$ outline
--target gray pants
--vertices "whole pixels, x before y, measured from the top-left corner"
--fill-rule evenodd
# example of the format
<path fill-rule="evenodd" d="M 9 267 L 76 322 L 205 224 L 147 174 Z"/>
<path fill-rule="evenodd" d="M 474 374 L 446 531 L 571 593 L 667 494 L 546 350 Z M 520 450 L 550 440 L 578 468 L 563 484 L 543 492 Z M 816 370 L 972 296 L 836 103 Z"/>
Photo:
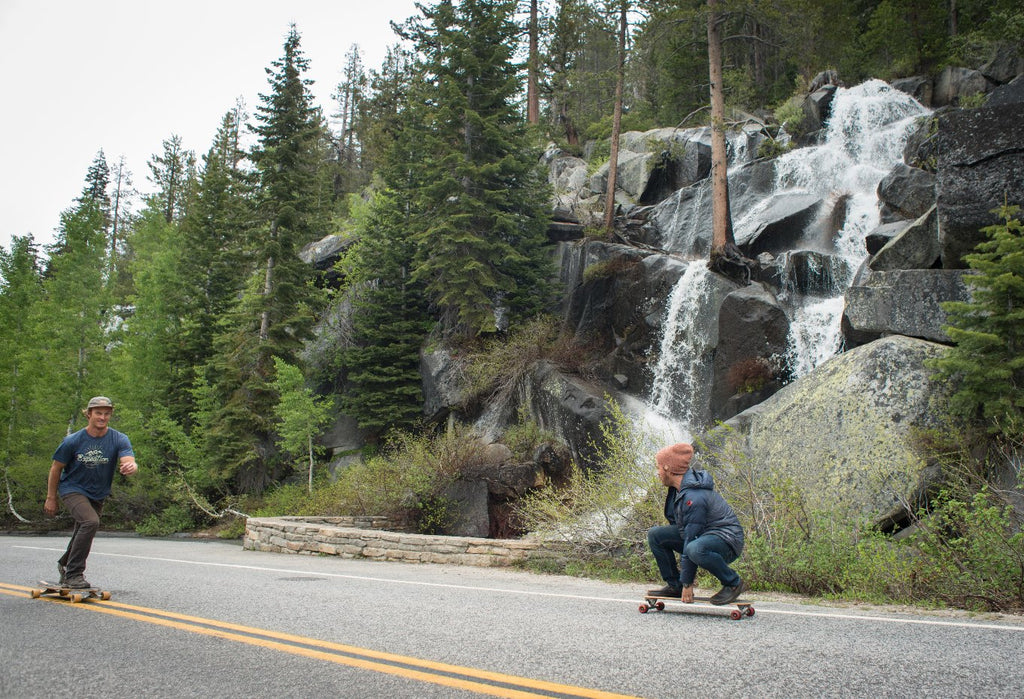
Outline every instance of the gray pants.
<path fill-rule="evenodd" d="M 94 501 L 79 493 L 70 493 L 62 497 L 62 501 L 74 520 L 75 523 L 67 549 L 58 562 L 66 569 L 65 576 L 67 580 L 83 576 L 93 540 L 98 529 L 103 505 L 103 501 Z"/>

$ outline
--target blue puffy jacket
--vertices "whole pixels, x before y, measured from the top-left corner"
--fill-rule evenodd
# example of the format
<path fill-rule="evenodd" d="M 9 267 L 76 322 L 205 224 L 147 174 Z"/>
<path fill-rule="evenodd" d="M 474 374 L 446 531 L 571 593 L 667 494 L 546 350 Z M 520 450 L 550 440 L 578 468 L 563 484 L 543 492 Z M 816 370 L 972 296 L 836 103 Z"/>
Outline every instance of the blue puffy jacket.
<path fill-rule="evenodd" d="M 679 528 L 684 545 L 705 534 L 713 534 L 725 540 L 739 557 L 744 545 L 744 533 L 738 518 L 732 508 L 721 495 L 714 490 L 713 478 L 708 471 L 691 469 L 683 477 L 679 490 L 669 487 L 665 505 L 665 515 L 669 522 Z M 695 568 L 684 555 L 681 560 L 680 580 L 692 580 L 696 572 Z"/>

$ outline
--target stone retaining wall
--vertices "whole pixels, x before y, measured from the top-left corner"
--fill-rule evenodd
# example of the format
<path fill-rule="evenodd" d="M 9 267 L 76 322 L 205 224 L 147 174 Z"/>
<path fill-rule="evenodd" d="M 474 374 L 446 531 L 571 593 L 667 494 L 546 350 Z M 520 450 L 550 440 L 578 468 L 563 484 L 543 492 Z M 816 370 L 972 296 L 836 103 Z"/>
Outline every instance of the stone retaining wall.
<path fill-rule="evenodd" d="M 242 546 L 248 550 L 315 555 L 335 555 L 346 558 L 362 558 L 385 561 L 469 565 L 485 567 L 506 566 L 531 560 L 564 561 L 564 554 L 556 544 L 527 539 L 493 539 L 469 537 L 425 535 L 385 530 L 387 518 L 314 518 L 281 517 L 277 518 L 248 518 Z"/>

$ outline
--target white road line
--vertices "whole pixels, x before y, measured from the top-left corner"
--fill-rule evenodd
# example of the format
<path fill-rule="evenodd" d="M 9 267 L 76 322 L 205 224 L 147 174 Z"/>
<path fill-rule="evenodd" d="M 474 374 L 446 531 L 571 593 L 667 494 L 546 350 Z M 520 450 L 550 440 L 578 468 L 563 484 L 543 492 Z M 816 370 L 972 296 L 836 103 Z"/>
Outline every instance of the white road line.
<path fill-rule="evenodd" d="M 234 564 L 102 552 L 94 550 L 91 555 L 154 561 L 201 566 L 248 570 L 282 574 L 301 575 L 439 588 L 530 596 L 606 602 L 638 604 L 644 595 L 640 594 L 634 599 L 613 598 L 551 592 L 522 590 L 408 580 L 347 574 L 250 565 Z M 763 607 L 761 602 L 755 602 L 757 615 L 799 616 L 858 621 L 868 621 L 901 624 L 941 626 L 958 628 L 1024 632 L 1024 625 L 1003 624 L 891 617 L 885 616 L 792 610 Z M 60 552 L 65 549 L 16 545 L 11 548 Z"/>

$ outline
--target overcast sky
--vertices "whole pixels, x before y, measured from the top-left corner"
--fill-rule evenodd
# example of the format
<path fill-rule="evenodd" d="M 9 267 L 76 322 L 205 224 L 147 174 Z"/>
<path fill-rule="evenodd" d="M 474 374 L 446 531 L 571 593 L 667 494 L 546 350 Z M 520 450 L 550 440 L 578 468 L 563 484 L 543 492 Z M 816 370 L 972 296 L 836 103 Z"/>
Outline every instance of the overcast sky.
<path fill-rule="evenodd" d="M 301 34 L 301 48 L 309 62 L 315 102 L 330 115 L 337 105 L 329 98 L 342 76 L 345 54 L 357 43 L 366 69 L 379 69 L 387 48 L 398 41 L 388 24 L 417 14 L 413 0 L 0 0 L 0 245 L 9 250 L 11 236 L 31 233 L 38 243 L 51 243 L 61 214 L 83 190 L 86 171 L 101 148 L 112 168 L 123 154 L 137 190 L 152 192 L 147 162 L 173 133 L 182 137 L 184 147 L 201 157 L 208 149 L 223 116 L 242 96 L 251 115 L 268 85 L 265 69 L 283 55 L 283 42 L 292 22 Z"/>

